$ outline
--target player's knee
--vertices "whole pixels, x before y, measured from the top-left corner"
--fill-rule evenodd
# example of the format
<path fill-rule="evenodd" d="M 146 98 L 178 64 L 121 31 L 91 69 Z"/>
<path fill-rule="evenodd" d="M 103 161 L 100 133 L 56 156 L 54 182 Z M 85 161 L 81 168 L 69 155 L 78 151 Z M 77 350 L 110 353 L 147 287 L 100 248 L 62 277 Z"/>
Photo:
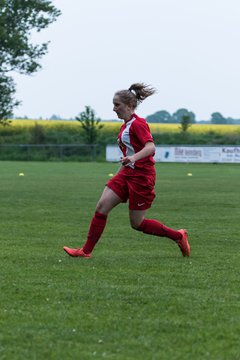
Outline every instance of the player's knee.
<path fill-rule="evenodd" d="M 135 230 L 139 230 L 139 225 L 140 227 L 141 221 L 139 224 L 139 221 L 134 220 L 130 219 L 130 223 L 131 227 Z"/>
<path fill-rule="evenodd" d="M 108 210 L 107 212 L 107 207 L 105 201 L 99 200 L 99 202 L 97 203 L 95 211 L 103 214 L 107 214 Z"/>

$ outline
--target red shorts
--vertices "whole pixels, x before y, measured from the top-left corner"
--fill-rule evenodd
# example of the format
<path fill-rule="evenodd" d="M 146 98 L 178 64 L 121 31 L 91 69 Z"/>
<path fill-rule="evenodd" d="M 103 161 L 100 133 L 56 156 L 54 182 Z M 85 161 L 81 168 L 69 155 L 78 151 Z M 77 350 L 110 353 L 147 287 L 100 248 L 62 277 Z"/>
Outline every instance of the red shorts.
<path fill-rule="evenodd" d="M 154 188 L 156 175 L 154 166 L 149 172 L 145 172 L 129 168 L 131 167 L 125 167 L 116 174 L 113 178 L 108 181 L 106 185 L 112 190 L 121 198 L 123 202 L 127 202 L 129 199 L 129 209 L 134 210 L 145 210 L 150 208 L 155 196 Z"/>

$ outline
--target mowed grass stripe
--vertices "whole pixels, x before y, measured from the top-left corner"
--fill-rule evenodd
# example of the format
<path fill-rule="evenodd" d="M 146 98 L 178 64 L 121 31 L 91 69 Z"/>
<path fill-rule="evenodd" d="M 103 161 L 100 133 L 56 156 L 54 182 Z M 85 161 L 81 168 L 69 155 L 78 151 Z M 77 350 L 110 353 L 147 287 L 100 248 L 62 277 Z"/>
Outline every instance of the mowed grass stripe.
<path fill-rule="evenodd" d="M 240 165 L 184 164 L 157 164 L 156 200 L 147 215 L 175 228 L 185 227 L 189 230 L 192 255 L 188 260 L 182 257 L 176 245 L 169 240 L 149 236 L 132 230 L 129 225 L 127 204 L 119 205 L 109 216 L 107 227 L 91 259 L 74 259 L 67 256 L 62 250 L 63 245 L 80 246 L 84 241 L 96 203 L 110 174 L 117 171 L 118 165 L 109 163 L 42 163 L 0 162 L 1 222 L 1 308 L 0 359 L 162 359 L 222 359 L 240 359 L 240 353 L 238 335 L 240 330 L 239 257 L 239 181 Z M 21 171 L 26 176 L 18 176 Z M 190 171 L 194 176 L 187 176 Z"/>

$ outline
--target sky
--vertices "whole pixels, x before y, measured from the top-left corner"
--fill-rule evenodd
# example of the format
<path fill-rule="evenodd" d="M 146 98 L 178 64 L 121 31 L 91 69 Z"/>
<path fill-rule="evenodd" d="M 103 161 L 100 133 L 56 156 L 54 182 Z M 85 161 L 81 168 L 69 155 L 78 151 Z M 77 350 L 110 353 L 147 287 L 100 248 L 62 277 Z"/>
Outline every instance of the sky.
<path fill-rule="evenodd" d="M 166 110 L 172 114 L 181 107 L 195 112 L 197 120 L 208 120 L 213 112 L 218 111 L 225 117 L 240 118 L 240 0 L 56 0 L 51 2 L 63 13 L 55 22 L 39 34 L 32 36 L 32 42 L 39 43 L 50 40 L 48 52 L 41 60 L 42 69 L 32 76 L 13 74 L 17 89 L 16 97 L 23 102 L 15 111 L 15 116 L 27 116 L 31 118 L 49 118 L 54 114 L 59 115 L 63 118 L 74 118 L 89 105 L 95 110 L 97 116 L 104 120 L 116 119 L 112 103 L 113 96 L 116 91 L 129 88 L 132 83 L 143 82 L 157 88 L 157 93 L 144 101 L 136 111 L 139 116 L 145 117 L 161 110 Z"/>

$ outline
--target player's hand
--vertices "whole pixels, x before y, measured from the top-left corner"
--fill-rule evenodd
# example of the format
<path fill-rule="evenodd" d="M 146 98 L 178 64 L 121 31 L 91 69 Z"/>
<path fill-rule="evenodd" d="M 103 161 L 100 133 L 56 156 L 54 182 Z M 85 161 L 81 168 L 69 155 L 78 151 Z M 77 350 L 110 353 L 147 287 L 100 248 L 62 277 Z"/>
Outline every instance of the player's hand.
<path fill-rule="evenodd" d="M 134 163 L 135 162 L 134 160 L 134 156 L 127 156 L 125 157 L 121 157 L 120 159 L 120 163 L 121 161 L 122 165 L 127 166 Z"/>

